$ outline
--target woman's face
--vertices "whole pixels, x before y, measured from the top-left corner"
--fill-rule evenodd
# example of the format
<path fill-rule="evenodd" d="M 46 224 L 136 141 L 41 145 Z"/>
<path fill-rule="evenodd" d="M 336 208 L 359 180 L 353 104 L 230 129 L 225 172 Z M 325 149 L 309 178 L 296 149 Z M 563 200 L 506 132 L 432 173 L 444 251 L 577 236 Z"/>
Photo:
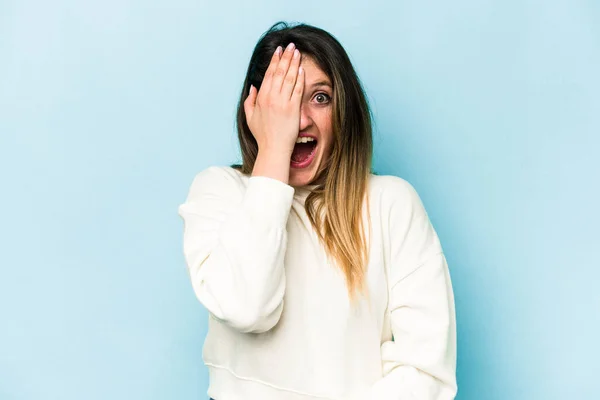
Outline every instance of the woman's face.
<path fill-rule="evenodd" d="M 290 166 L 289 185 L 296 187 L 308 185 L 314 180 L 331 154 L 333 143 L 332 120 L 332 103 L 333 93 L 331 80 L 327 76 L 310 57 L 302 56 L 301 65 L 305 73 L 305 83 L 300 113 L 299 137 L 306 136 L 314 138 L 316 145 L 311 153 L 311 142 L 304 144 L 296 144 Z"/>

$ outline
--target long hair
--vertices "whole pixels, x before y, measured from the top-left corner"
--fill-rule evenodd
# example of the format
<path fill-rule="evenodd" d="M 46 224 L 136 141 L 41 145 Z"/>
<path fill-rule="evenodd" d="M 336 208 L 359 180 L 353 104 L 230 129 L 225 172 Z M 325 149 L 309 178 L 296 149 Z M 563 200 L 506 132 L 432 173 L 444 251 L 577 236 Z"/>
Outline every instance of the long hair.
<path fill-rule="evenodd" d="M 306 24 L 289 25 L 278 21 L 259 40 L 254 49 L 246 74 L 237 109 L 237 130 L 242 156 L 242 165 L 231 165 L 246 175 L 251 175 L 258 152 L 258 145 L 247 124 L 243 103 L 249 94 L 250 84 L 259 89 L 274 51 L 280 44 L 284 48 L 292 41 L 303 56 L 310 57 L 331 80 L 333 88 L 332 111 L 333 146 L 331 154 L 312 184 L 316 185 L 304 201 L 308 217 L 327 253 L 337 264 L 345 276 L 350 298 L 357 292 L 365 292 L 365 276 L 369 253 L 369 246 L 362 211 L 365 204 L 368 212 L 368 181 L 371 171 L 373 141 L 372 134 L 371 114 L 363 88 L 346 52 L 338 40 L 325 30 Z"/>

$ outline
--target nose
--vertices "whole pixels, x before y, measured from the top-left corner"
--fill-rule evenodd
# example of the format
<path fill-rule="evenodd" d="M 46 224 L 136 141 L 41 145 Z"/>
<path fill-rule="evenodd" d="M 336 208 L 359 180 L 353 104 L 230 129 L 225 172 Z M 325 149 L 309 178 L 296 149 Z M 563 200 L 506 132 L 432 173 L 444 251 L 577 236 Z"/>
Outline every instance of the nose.
<path fill-rule="evenodd" d="M 310 113 L 310 108 L 303 104 L 302 104 L 300 108 L 300 124 L 299 128 L 300 132 L 304 131 L 309 128 L 312 124 L 313 122 Z"/>

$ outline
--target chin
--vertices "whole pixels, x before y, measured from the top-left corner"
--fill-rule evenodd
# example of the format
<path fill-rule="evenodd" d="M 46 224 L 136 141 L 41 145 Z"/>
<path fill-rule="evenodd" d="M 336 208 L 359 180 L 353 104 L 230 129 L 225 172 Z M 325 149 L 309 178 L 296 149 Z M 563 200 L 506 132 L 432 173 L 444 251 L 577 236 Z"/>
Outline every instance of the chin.
<path fill-rule="evenodd" d="M 305 155 L 299 154 L 298 158 L 293 155 L 290 164 L 289 185 L 295 187 L 301 187 L 313 184 L 322 166 L 323 160 L 330 156 L 330 146 L 323 146 L 315 141 L 315 145 L 311 148 L 307 148 L 301 149 L 297 143 L 295 150 Z"/>
<path fill-rule="evenodd" d="M 308 185 L 313 181 L 315 175 L 313 168 L 308 168 L 300 170 L 291 169 L 289 179 L 289 185 L 295 187 L 300 187 Z"/>
<path fill-rule="evenodd" d="M 311 163 L 302 168 L 295 168 L 292 163 L 290 166 L 289 185 L 295 187 L 301 187 L 306 186 L 312 184 L 316 177 L 321 163 L 321 154 L 315 154 L 315 156 Z"/>

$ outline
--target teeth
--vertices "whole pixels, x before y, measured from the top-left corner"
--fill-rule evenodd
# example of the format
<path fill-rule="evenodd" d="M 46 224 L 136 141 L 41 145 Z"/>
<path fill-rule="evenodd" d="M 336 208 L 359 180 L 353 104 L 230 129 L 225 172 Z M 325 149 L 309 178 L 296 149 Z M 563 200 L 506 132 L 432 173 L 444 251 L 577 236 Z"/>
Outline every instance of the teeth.
<path fill-rule="evenodd" d="M 296 141 L 296 143 L 305 143 L 314 141 L 316 139 L 309 137 L 298 137 Z"/>

